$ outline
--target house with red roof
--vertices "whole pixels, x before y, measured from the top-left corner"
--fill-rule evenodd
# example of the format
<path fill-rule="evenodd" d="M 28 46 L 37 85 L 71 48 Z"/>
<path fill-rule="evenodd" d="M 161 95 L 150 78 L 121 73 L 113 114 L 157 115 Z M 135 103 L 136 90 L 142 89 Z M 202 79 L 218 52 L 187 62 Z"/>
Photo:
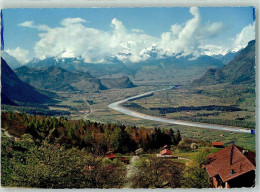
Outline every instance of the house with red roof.
<path fill-rule="evenodd" d="M 214 141 L 213 143 L 212 141 L 212 147 L 223 148 L 224 146 L 223 142 L 218 142 Z"/>
<path fill-rule="evenodd" d="M 244 149 L 235 145 L 231 145 L 219 151 L 208 156 L 208 163 L 204 166 L 210 178 L 213 188 L 231 188 L 252 187 L 255 185 L 255 171 L 256 167 L 255 158 L 255 153 Z"/>
<path fill-rule="evenodd" d="M 109 153 L 111 154 L 107 154 L 106 157 L 109 159 L 114 160 L 112 159 L 116 158 L 116 155 L 113 153 Z"/>
<path fill-rule="evenodd" d="M 157 154 L 157 157 L 172 158 L 174 158 L 172 151 L 168 149 L 164 149 L 160 151 L 160 154 Z"/>
<path fill-rule="evenodd" d="M 164 150 L 160 151 L 160 154 L 163 155 L 172 155 L 172 151 L 168 149 L 162 149 Z"/>

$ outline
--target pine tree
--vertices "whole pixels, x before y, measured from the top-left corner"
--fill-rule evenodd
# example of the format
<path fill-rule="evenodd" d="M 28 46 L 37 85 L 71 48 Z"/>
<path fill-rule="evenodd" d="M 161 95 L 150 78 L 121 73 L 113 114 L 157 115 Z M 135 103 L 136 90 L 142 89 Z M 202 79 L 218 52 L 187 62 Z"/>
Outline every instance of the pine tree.
<path fill-rule="evenodd" d="M 76 130 L 78 130 L 78 127 L 76 123 L 73 124 L 73 129 Z"/>
<path fill-rule="evenodd" d="M 72 128 L 70 126 L 68 133 L 69 140 L 70 138 L 71 140 L 74 136 L 74 132 Z"/>
<path fill-rule="evenodd" d="M 180 144 L 178 143 L 182 140 L 181 135 L 179 130 L 178 129 L 176 135 L 175 133 L 175 138 L 176 144 Z"/>
<path fill-rule="evenodd" d="M 169 135 L 171 139 L 171 143 L 174 145 L 176 145 L 176 140 L 175 139 L 174 132 L 171 128 L 169 131 Z"/>

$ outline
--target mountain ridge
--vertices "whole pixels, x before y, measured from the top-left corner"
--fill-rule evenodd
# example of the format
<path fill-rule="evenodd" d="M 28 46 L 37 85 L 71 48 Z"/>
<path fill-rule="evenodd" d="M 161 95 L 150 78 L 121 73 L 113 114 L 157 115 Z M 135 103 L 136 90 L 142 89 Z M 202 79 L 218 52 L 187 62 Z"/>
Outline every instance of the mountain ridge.
<path fill-rule="evenodd" d="M 31 67 L 24 66 L 15 70 L 15 71 L 19 78 L 32 85 L 36 87 L 41 88 L 40 87 L 46 90 L 55 91 L 82 91 L 82 92 L 102 90 L 107 89 L 100 81 L 100 80 L 94 77 L 87 72 L 69 71 L 60 67 L 56 66 L 51 66 L 47 68 L 40 68 L 36 69 Z"/>
<path fill-rule="evenodd" d="M 192 84 L 195 85 L 206 85 L 222 83 L 229 83 L 234 84 L 245 83 L 249 82 L 250 83 L 255 82 L 255 40 L 253 40 L 249 42 L 247 46 L 236 55 L 232 61 L 231 61 L 226 65 L 221 68 L 212 70 L 213 69 L 208 69 L 200 78 L 193 81 Z"/>
<path fill-rule="evenodd" d="M 17 75 L 14 72 L 8 65 L 5 60 L 1 57 L 1 81 L 2 89 L 1 94 L 4 99 L 3 101 L 2 99 L 2 104 L 14 104 L 13 101 L 23 102 L 36 103 L 44 103 L 52 101 L 49 97 L 38 92 L 34 87 L 23 81 L 19 79 Z"/>

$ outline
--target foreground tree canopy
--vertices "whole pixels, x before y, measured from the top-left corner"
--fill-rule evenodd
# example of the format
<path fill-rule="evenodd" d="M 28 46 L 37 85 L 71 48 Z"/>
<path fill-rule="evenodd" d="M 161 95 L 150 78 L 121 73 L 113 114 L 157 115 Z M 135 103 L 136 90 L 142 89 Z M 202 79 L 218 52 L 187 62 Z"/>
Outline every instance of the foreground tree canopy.
<path fill-rule="evenodd" d="M 157 128 L 150 130 L 144 128 L 140 128 L 107 123 L 103 124 L 94 122 L 79 120 L 70 120 L 63 118 L 53 118 L 41 116 L 30 116 L 26 114 L 21 114 L 9 112 L 7 113 L 2 113 L 2 127 L 12 135 L 16 135 L 16 139 L 12 139 L 8 137 L 2 132 L 1 147 L 1 186 L 24 187 L 51 188 L 121 188 L 125 187 L 140 188 L 160 188 L 198 187 L 202 187 L 206 186 L 207 178 L 192 169 L 200 170 L 200 164 L 192 168 L 185 168 L 184 164 L 161 158 L 157 158 L 154 154 L 161 147 L 167 144 L 176 147 L 182 139 L 180 131 L 167 130 Z M 106 152 L 113 151 L 118 153 L 119 157 L 125 154 L 130 160 L 130 164 L 126 165 L 119 159 L 111 160 L 105 157 Z M 144 152 L 149 154 L 141 155 L 141 157 L 129 155 L 129 153 L 133 154 L 136 149 L 142 147 Z M 201 185 L 196 185 L 199 181 L 195 179 L 198 175 L 198 179 L 203 179 L 205 184 Z M 136 157 L 139 157 L 138 161 L 132 162 Z"/>

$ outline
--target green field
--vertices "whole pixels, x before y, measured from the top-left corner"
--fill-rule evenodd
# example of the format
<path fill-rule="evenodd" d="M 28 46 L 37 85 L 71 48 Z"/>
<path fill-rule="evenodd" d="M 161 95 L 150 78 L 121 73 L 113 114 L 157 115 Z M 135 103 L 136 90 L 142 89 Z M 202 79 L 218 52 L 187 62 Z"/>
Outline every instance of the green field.
<path fill-rule="evenodd" d="M 202 87 L 195 89 L 180 88 L 173 90 L 169 90 L 155 93 L 153 96 L 140 99 L 131 102 L 142 107 L 143 109 L 132 108 L 138 111 L 138 110 L 145 113 L 168 118 L 189 120 L 194 121 L 206 122 L 220 124 L 223 119 L 228 120 L 232 123 L 234 123 L 236 118 L 245 118 L 237 122 L 255 123 L 254 113 L 255 103 L 255 96 L 252 92 L 252 89 L 246 88 L 242 86 L 230 87 L 223 86 L 211 86 L 206 89 Z M 202 139 L 206 141 L 221 141 L 226 142 L 235 141 L 236 144 L 251 150 L 255 150 L 255 136 L 250 134 L 236 133 L 183 126 L 179 125 L 175 125 L 145 120 L 129 116 L 113 110 L 107 107 L 110 103 L 132 96 L 133 96 L 153 90 L 165 88 L 165 86 L 141 86 L 129 89 L 113 89 L 97 92 L 80 94 L 78 93 L 57 93 L 56 99 L 60 102 L 48 105 L 49 110 L 65 111 L 71 113 L 66 117 L 73 119 L 82 119 L 84 118 L 93 121 L 105 123 L 108 122 L 148 128 L 148 129 L 156 127 L 165 128 L 172 128 L 175 132 L 179 129 L 184 137 Z M 228 112 L 206 111 L 194 111 L 170 113 L 162 114 L 158 111 L 154 110 L 149 110 L 150 107 L 170 107 L 191 106 L 214 105 L 220 104 L 224 106 L 233 105 L 237 105 L 243 110 L 239 111 Z M 236 97 L 236 92 L 241 91 L 242 89 L 242 94 Z M 19 107 L 12 107 L 13 110 L 19 111 Z M 203 116 L 206 112 L 208 116 Z M 129 104 L 130 102 L 124 103 Z"/>
<path fill-rule="evenodd" d="M 243 85 L 235 85 L 237 86 L 223 84 L 219 85 L 193 88 L 189 87 L 182 87 L 178 89 L 161 91 L 155 93 L 150 97 L 141 98 L 133 101 L 128 101 L 122 105 L 136 111 L 152 115 L 160 116 L 171 119 L 177 119 L 196 122 L 202 122 L 207 123 L 228 125 L 229 126 L 242 127 L 254 129 L 255 127 L 255 95 L 253 86 Z M 224 109 L 220 109 L 206 110 L 202 108 L 209 106 L 220 106 Z M 181 109 L 181 107 L 185 107 L 189 109 Z M 176 110 L 178 111 L 171 112 L 171 110 Z M 193 110 L 191 107 L 197 108 Z"/>

